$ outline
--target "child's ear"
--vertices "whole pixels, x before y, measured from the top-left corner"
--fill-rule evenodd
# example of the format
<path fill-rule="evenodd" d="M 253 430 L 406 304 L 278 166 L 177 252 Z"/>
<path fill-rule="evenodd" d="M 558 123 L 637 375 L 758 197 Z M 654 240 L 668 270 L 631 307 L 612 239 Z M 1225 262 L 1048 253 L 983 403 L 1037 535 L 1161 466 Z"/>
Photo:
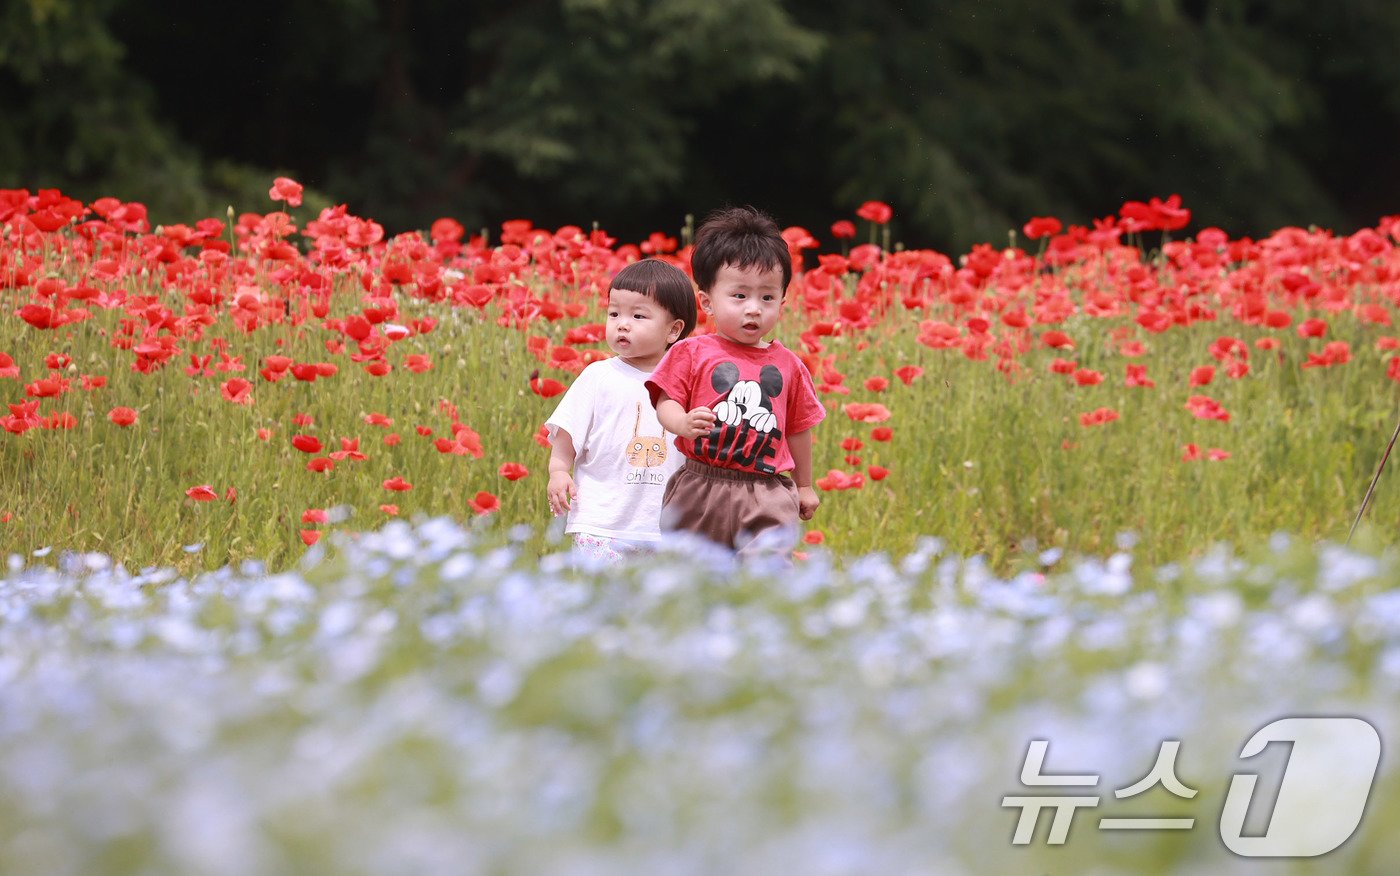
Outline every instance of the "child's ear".
<path fill-rule="evenodd" d="M 679 340 L 681 334 L 684 330 L 685 322 L 681 319 L 675 319 L 672 323 L 667 336 L 667 342 L 668 346 L 675 343 Z"/>

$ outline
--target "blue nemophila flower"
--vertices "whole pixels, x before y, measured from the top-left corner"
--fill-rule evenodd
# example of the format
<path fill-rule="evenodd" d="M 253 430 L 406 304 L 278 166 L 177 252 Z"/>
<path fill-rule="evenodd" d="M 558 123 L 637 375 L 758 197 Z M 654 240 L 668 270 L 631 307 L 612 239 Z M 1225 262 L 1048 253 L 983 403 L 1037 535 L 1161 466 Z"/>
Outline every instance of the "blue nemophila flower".
<path fill-rule="evenodd" d="M 1213 826 L 1242 742 L 1283 712 L 1363 715 L 1382 727 L 1400 726 L 1400 574 L 1396 558 L 1293 543 L 1287 555 L 1221 549 L 1171 569 L 1134 569 L 1130 547 L 1104 560 L 1031 555 L 1030 568 L 1004 575 L 980 558 L 948 556 L 931 539 L 907 557 L 813 555 L 809 561 L 769 571 L 679 548 L 606 569 L 582 569 L 564 553 L 532 558 L 511 534 L 436 520 L 392 523 L 357 540 L 329 538 L 296 569 L 272 575 L 254 562 L 189 577 L 159 567 L 133 573 L 99 555 L 66 554 L 41 565 L 17 554 L 0 580 L 0 871 L 92 872 L 117 843 L 140 872 L 733 872 L 997 872 L 1051 868 L 1048 857 L 1007 844 L 1015 815 L 997 804 L 1018 786 L 1030 740 L 1051 739 L 1046 773 L 1100 773 L 1101 816 L 1123 815 L 1112 792 L 1145 776 L 1164 738 L 1180 739 L 1182 779 L 1203 793 L 1188 805 L 1201 826 L 1171 843 L 1154 834 L 1115 837 L 1112 850 L 1081 824 L 1057 861 L 1098 862 L 1129 854 L 1136 872 L 1176 872 L 1222 854 Z M 1383 831 L 1362 831 L 1330 863 L 1354 873 L 1385 857 Z M 1387 821 L 1399 769 L 1387 760 L 1377 781 L 1375 822 Z"/>

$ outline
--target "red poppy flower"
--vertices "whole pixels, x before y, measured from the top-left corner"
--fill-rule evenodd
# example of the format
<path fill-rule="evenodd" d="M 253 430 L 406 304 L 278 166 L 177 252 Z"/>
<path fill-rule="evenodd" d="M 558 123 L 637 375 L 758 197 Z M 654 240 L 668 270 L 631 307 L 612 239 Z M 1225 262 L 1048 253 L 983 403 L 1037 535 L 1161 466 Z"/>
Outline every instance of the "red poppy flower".
<path fill-rule="evenodd" d="M 1231 454 L 1223 449 L 1217 448 L 1210 448 L 1207 453 L 1207 457 L 1209 461 L 1220 461 L 1230 458 Z"/>
<path fill-rule="evenodd" d="M 291 207 L 297 207 L 302 204 L 303 186 L 290 178 L 284 177 L 277 177 L 269 191 L 269 197 L 275 201 L 284 201 Z"/>
<path fill-rule="evenodd" d="M 1139 341 L 1130 341 L 1121 345 L 1118 352 L 1125 357 L 1133 358 L 1144 355 L 1146 351 L 1143 343 Z"/>
<path fill-rule="evenodd" d="M 1189 398 L 1185 407 L 1193 416 L 1203 419 L 1212 419 L 1227 423 L 1230 419 L 1230 414 L 1213 399 L 1207 396 L 1194 395 Z"/>
<path fill-rule="evenodd" d="M 1049 363 L 1048 370 L 1053 373 L 1065 375 L 1069 375 L 1074 373 L 1078 367 L 1078 363 L 1074 361 L 1056 357 Z"/>
<path fill-rule="evenodd" d="M 333 470 L 335 465 L 334 461 L 327 457 L 315 457 L 306 464 L 306 470 L 318 473 L 323 473 Z"/>
<path fill-rule="evenodd" d="M 890 206 L 883 202 L 871 200 L 862 204 L 856 211 L 857 216 L 873 223 L 882 225 L 890 221 L 892 217 L 892 210 Z"/>
<path fill-rule="evenodd" d="M 1183 453 L 1180 461 L 1187 462 L 1198 461 L 1202 456 L 1199 446 L 1194 443 L 1189 443 L 1182 446 Z"/>
<path fill-rule="evenodd" d="M 853 468 L 861 466 L 862 461 L 861 457 L 853 454 L 849 454 L 844 457 L 845 463 Z"/>
<path fill-rule="evenodd" d="M 529 472 L 527 467 L 519 463 L 511 462 L 507 462 L 502 465 L 499 470 L 500 475 L 510 481 L 516 481 L 528 476 Z"/>
<path fill-rule="evenodd" d="M 1147 377 L 1147 369 L 1145 365 L 1133 364 L 1126 365 L 1125 387 L 1136 387 L 1151 388 L 1155 387 L 1155 382 Z"/>
<path fill-rule="evenodd" d="M 13 359 L 8 353 L 0 352 L 0 378 L 19 379 L 19 369 L 15 364 Z"/>
<path fill-rule="evenodd" d="M 1103 378 L 1103 373 L 1090 369 L 1080 368 L 1074 372 L 1073 377 L 1077 385 L 1084 386 L 1096 385 L 1102 382 Z"/>
<path fill-rule="evenodd" d="M 1314 318 L 1306 320 L 1298 326 L 1297 332 L 1300 337 L 1307 338 L 1320 338 L 1324 337 L 1328 329 L 1328 325 L 1326 321 Z"/>
<path fill-rule="evenodd" d="M 359 438 L 340 438 L 341 449 L 330 453 L 330 458 L 337 461 L 348 459 L 352 461 L 363 461 L 367 459 L 366 455 L 359 451 Z"/>
<path fill-rule="evenodd" d="M 558 395 L 564 392 L 568 388 L 558 381 L 551 378 L 542 378 L 534 377 L 529 383 L 531 390 L 538 395 L 545 398 L 550 398 Z"/>
<path fill-rule="evenodd" d="M 192 487 L 186 490 L 186 495 L 191 499 L 195 501 L 204 502 L 212 501 L 217 499 L 217 494 L 213 489 L 211 485 L 205 484 Z"/>
<path fill-rule="evenodd" d="M 390 516 L 396 516 L 399 512 L 399 507 L 395 504 L 380 504 L 379 509 L 384 513 Z"/>
<path fill-rule="evenodd" d="M 842 441 L 840 446 L 844 451 L 851 452 L 855 452 L 863 449 L 864 445 L 858 438 L 852 437 L 848 437 Z"/>
<path fill-rule="evenodd" d="M 484 491 L 479 491 L 472 500 L 469 500 L 468 504 L 476 514 L 481 515 L 492 513 L 500 509 L 500 503 L 498 498 L 490 492 Z"/>
<path fill-rule="evenodd" d="M 293 360 L 288 357 L 280 355 L 270 355 L 264 358 L 266 369 L 273 372 L 284 372 L 293 365 Z"/>
<path fill-rule="evenodd" d="M 108 418 L 111 422 L 121 427 L 126 427 L 135 423 L 138 418 L 138 412 L 130 407 L 123 407 L 119 406 L 113 408 L 109 411 Z"/>
<path fill-rule="evenodd" d="M 317 543 L 321 537 L 322 533 L 316 530 L 300 529 L 299 532 L 300 537 L 304 544 L 309 547 Z"/>
<path fill-rule="evenodd" d="M 75 416 L 70 412 L 64 411 L 55 413 L 42 419 L 40 424 L 42 428 L 52 430 L 56 429 L 69 430 L 75 428 L 78 422 Z"/>
<path fill-rule="evenodd" d="M 377 377 L 381 377 L 385 376 L 391 372 L 392 366 L 386 361 L 382 359 L 376 359 L 368 363 L 364 366 L 364 370 L 372 376 Z"/>
<path fill-rule="evenodd" d="M 887 477 L 889 473 L 889 469 L 878 465 L 870 465 L 867 470 L 870 477 L 873 481 L 881 481 Z"/>
<path fill-rule="evenodd" d="M 291 419 L 294 425 L 305 428 L 314 426 L 314 419 L 311 415 L 303 413 L 295 413 Z"/>
<path fill-rule="evenodd" d="M 254 402 L 251 392 L 252 384 L 244 378 L 232 378 L 221 385 L 221 394 L 224 399 L 232 403 L 242 405 L 250 405 Z"/>
<path fill-rule="evenodd" d="M 297 434 L 292 437 L 291 442 L 295 448 L 305 453 L 312 454 L 319 453 L 323 448 L 322 442 L 317 437 L 303 434 Z"/>
<path fill-rule="evenodd" d="M 913 380 L 921 376 L 924 372 L 922 368 L 918 366 L 908 365 L 896 369 L 895 374 L 906 386 L 912 384 Z"/>
<path fill-rule="evenodd" d="M 824 491 L 840 491 L 852 489 L 861 489 L 864 485 L 864 476 L 858 473 L 849 474 L 838 469 L 831 469 L 826 476 L 817 479 L 815 483 L 816 487 Z"/>
<path fill-rule="evenodd" d="M 387 446 L 395 446 L 399 444 L 401 440 L 401 436 L 397 433 L 389 433 L 384 436 L 383 443 Z"/>
<path fill-rule="evenodd" d="M 549 433 L 547 425 L 541 425 L 535 434 L 534 439 L 538 445 L 546 449 L 552 448 L 552 444 L 549 439 Z"/>
<path fill-rule="evenodd" d="M 1054 217 L 1034 217 L 1023 226 L 1023 231 L 1028 239 L 1034 240 L 1057 234 L 1062 230 L 1063 226 L 1060 220 Z"/>
<path fill-rule="evenodd" d="M 314 382 L 319 375 L 319 371 L 317 367 L 314 363 L 295 363 L 289 367 L 292 374 L 297 380 L 307 382 Z"/>
<path fill-rule="evenodd" d="M 1249 373 L 1251 367 L 1248 362 L 1237 360 L 1231 360 L 1226 366 L 1226 372 L 1227 376 L 1233 379 L 1240 379 Z"/>
<path fill-rule="evenodd" d="M 324 509 L 309 508 L 305 510 L 301 516 L 301 522 L 307 524 L 323 524 L 327 522 L 328 516 Z"/>
<path fill-rule="evenodd" d="M 806 532 L 803 537 L 803 541 L 807 544 L 816 545 L 824 543 L 825 537 L 823 531 L 814 529 Z"/>
<path fill-rule="evenodd" d="M 410 371 L 414 373 L 423 373 L 432 369 L 433 365 L 429 356 L 422 354 L 411 354 L 406 357 L 404 365 Z"/>
<path fill-rule="evenodd" d="M 887 379 L 882 377 L 869 377 L 864 383 L 865 388 L 871 392 L 882 392 L 888 388 L 889 383 Z"/>
<path fill-rule="evenodd" d="M 389 427 L 393 425 L 394 420 L 380 413 L 372 413 L 364 415 L 363 421 L 368 425 L 385 427 Z"/>
<path fill-rule="evenodd" d="M 1328 342 L 1320 353 L 1309 353 L 1307 360 L 1299 366 L 1304 368 L 1327 367 L 1348 363 L 1351 358 L 1349 344 L 1344 341 Z"/>
<path fill-rule="evenodd" d="M 1063 331 L 1053 330 L 1044 333 L 1041 337 L 1041 341 L 1044 346 L 1052 348 L 1063 348 L 1074 349 L 1076 345 L 1072 339 Z"/>
<path fill-rule="evenodd" d="M 52 398 L 60 395 L 67 391 L 68 381 L 60 378 L 46 377 L 29 384 L 25 388 L 26 395 L 35 398 Z"/>
<path fill-rule="evenodd" d="M 833 223 L 830 230 L 833 237 L 839 239 L 850 239 L 855 237 L 856 229 L 853 223 L 848 220 L 840 220 Z"/>
<path fill-rule="evenodd" d="M 385 490 L 400 492 L 408 491 L 412 489 L 412 485 L 399 476 L 394 477 L 383 481 L 382 486 Z"/>
<path fill-rule="evenodd" d="M 1215 374 L 1215 367 L 1206 365 L 1208 366 L 1198 366 L 1191 371 L 1189 378 L 1189 386 L 1196 387 L 1208 385 L 1213 381 Z"/>
<path fill-rule="evenodd" d="M 1090 412 L 1081 414 L 1080 421 L 1082 426 L 1089 427 L 1105 424 L 1117 420 L 1120 416 L 1118 412 L 1112 408 L 1102 407 Z"/>
<path fill-rule="evenodd" d="M 257 438 L 262 441 L 268 441 L 272 436 L 272 430 L 264 427 L 260 427 L 256 431 Z"/>
<path fill-rule="evenodd" d="M 1228 336 L 1221 336 L 1211 343 L 1208 349 L 1209 354 L 1218 361 L 1224 362 L 1233 357 L 1247 359 L 1249 355 L 1247 344 L 1241 339 Z"/>
<path fill-rule="evenodd" d="M 893 432 L 891 428 L 887 427 L 877 427 L 871 431 L 871 438 L 876 441 L 883 442 L 888 442 L 892 440 Z"/>
<path fill-rule="evenodd" d="M 882 422 L 890 419 L 891 413 L 885 406 L 877 403 L 848 403 L 843 406 L 843 411 L 854 421 L 869 423 Z"/>

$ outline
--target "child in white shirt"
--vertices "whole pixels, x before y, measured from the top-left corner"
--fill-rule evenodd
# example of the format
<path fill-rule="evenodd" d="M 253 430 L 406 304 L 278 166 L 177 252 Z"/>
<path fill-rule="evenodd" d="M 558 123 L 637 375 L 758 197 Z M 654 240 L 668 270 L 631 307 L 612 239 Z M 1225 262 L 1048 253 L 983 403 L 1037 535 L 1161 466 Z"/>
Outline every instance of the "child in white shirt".
<path fill-rule="evenodd" d="M 546 423 L 552 448 L 549 463 L 548 500 L 552 514 L 568 513 L 565 532 L 573 535 L 577 550 L 596 561 L 617 562 L 627 553 L 659 542 L 662 498 L 668 479 L 684 462 L 658 422 L 644 383 L 670 346 L 691 333 L 698 317 L 693 283 L 684 272 L 659 259 L 646 259 L 625 267 L 612 280 L 608 295 L 606 342 L 616 356 L 590 364 L 578 376 Z"/>

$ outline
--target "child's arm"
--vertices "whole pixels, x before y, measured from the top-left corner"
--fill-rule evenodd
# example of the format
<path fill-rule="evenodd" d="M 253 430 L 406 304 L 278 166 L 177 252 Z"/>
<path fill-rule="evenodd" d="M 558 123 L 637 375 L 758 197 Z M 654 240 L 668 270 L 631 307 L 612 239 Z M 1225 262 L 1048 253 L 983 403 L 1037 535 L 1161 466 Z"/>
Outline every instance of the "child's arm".
<path fill-rule="evenodd" d="M 576 452 L 571 436 L 563 428 L 557 428 L 551 441 L 552 445 L 548 467 L 549 475 L 547 494 L 551 513 L 556 515 L 571 510 L 571 500 L 577 495 L 577 488 L 571 473 L 576 457 Z"/>
<path fill-rule="evenodd" d="M 800 519 L 811 520 L 821 500 L 813 486 L 812 467 L 812 437 L 810 429 L 788 436 L 789 449 L 794 462 L 793 477 L 798 490 Z"/>
<path fill-rule="evenodd" d="M 677 436 L 692 440 L 708 433 L 715 423 L 715 414 L 709 407 L 699 406 L 687 412 L 681 404 L 668 396 L 665 392 L 661 391 L 656 399 L 655 406 L 658 420 L 663 427 Z"/>

